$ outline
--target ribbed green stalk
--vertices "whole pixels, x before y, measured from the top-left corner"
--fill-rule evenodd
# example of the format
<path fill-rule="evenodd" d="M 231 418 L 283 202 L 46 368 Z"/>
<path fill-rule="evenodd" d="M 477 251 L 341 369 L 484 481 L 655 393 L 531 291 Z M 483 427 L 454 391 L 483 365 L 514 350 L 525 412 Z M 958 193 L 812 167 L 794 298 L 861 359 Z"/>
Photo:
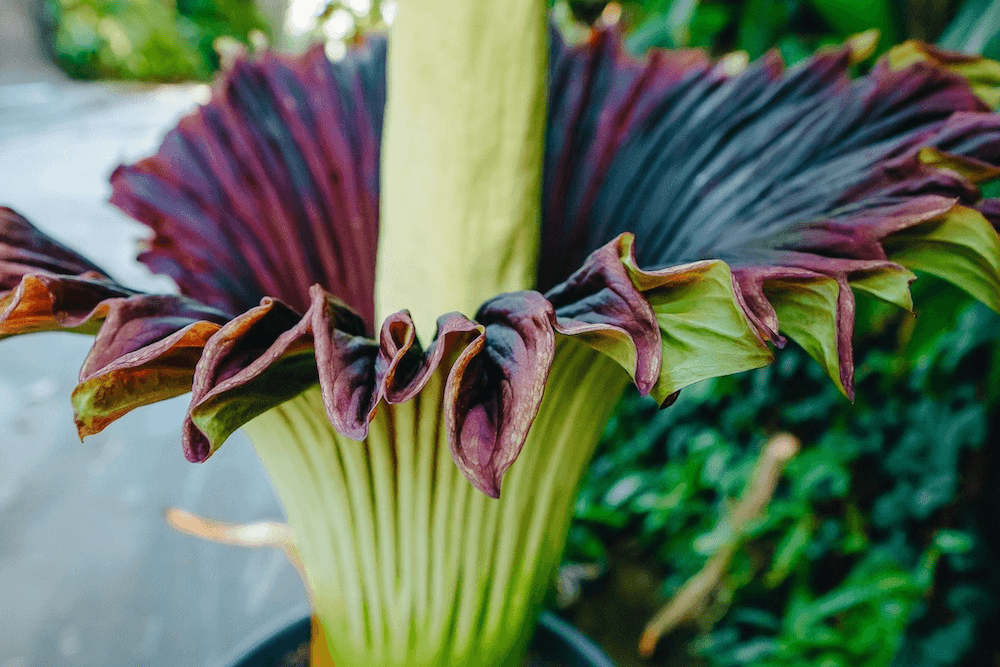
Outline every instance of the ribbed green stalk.
<path fill-rule="evenodd" d="M 264 462 L 293 529 L 313 603 L 337 667 L 512 667 L 520 663 L 544 594 L 552 580 L 563 549 L 579 481 L 627 377 L 613 361 L 580 344 L 561 339 L 540 411 L 520 456 L 504 478 L 500 500 L 493 500 L 474 489 L 453 464 L 445 435 L 442 410 L 443 376 L 438 373 L 416 399 L 402 405 L 380 408 L 364 443 L 337 435 L 326 419 L 318 389 L 310 390 L 249 423 L 246 428 Z"/>

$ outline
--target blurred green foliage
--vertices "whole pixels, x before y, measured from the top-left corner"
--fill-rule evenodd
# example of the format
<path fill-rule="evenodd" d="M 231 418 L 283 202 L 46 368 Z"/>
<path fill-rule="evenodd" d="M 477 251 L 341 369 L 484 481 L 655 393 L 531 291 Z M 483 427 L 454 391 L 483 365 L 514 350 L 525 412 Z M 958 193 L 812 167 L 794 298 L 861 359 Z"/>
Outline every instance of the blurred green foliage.
<path fill-rule="evenodd" d="M 1000 0 L 921 0 L 620 0 L 547 0 L 556 10 L 557 21 L 565 28 L 574 18 L 580 26 L 596 22 L 610 3 L 628 34 L 630 49 L 641 54 L 651 47 L 704 47 L 716 53 L 743 49 L 754 59 L 773 46 L 779 49 L 789 64 L 799 61 L 823 45 L 842 42 L 848 36 L 874 27 L 881 32 L 883 49 L 907 37 L 934 39 L 946 24 L 941 43 L 947 47 L 1000 57 Z M 58 63 L 75 78 L 111 78 L 168 81 L 206 79 L 220 64 L 212 46 L 217 37 L 229 37 L 246 43 L 252 31 L 270 32 L 251 0 L 46 0 L 54 35 L 54 49 Z M 290 35 L 269 35 L 279 44 L 296 45 L 303 41 L 324 40 L 333 45 L 330 51 L 335 56 L 369 30 L 384 30 L 392 4 L 374 0 L 330 0 L 317 10 L 315 17 L 298 17 L 306 25 L 293 28 Z"/>
<path fill-rule="evenodd" d="M 966 0 L 951 23 L 941 35 L 939 42 L 942 47 L 982 54 L 995 59 L 1000 58 L 1000 0 Z"/>
<path fill-rule="evenodd" d="M 635 535 L 665 574 L 661 594 L 665 601 L 699 570 L 729 535 L 723 516 L 746 486 L 764 441 L 777 430 L 792 431 L 805 445 L 791 462 L 767 513 L 739 535 L 741 549 L 702 623 L 703 634 L 694 647 L 712 666 L 922 667 L 956 665 L 994 644 L 983 632 L 997 622 L 995 556 L 991 554 L 989 523 L 994 522 L 996 454 L 985 449 L 998 408 L 1000 318 L 932 278 L 923 276 L 921 291 L 958 304 L 941 318 L 887 318 L 880 305 L 861 300 L 859 328 L 869 332 L 858 345 L 857 399 L 853 406 L 842 397 L 817 364 L 799 349 L 782 350 L 775 365 L 745 375 L 705 382 L 683 392 L 674 407 L 660 411 L 652 402 L 632 395 L 622 403 L 581 491 L 567 558 L 577 562 L 606 562 L 607 546 L 623 535 Z"/>
<path fill-rule="evenodd" d="M 910 37 L 934 42 L 940 37 L 942 45 L 948 48 L 984 54 L 995 58 L 1000 56 L 1000 0 L 809 0 L 622 0 L 613 4 L 606 0 L 558 0 L 555 4 L 564 6 L 583 23 L 594 23 L 609 4 L 620 8 L 620 21 L 629 35 L 629 44 L 634 53 L 642 53 L 651 47 L 703 47 L 718 53 L 743 49 L 754 59 L 770 48 L 778 48 L 788 63 L 798 62 L 823 45 L 839 43 L 849 36 L 873 28 L 881 32 L 881 50 Z"/>
<path fill-rule="evenodd" d="M 247 43 L 252 31 L 268 32 L 268 27 L 258 13 L 252 0 L 47 0 L 47 9 L 53 26 L 54 51 L 57 62 L 71 77 L 83 79 L 119 79 L 157 81 L 206 80 L 217 69 L 219 62 L 213 44 L 218 37 L 228 37 Z"/>
<path fill-rule="evenodd" d="M 986 446 L 1000 440 L 1000 317 L 942 282 L 925 275 L 913 287 L 918 316 L 901 316 L 893 307 L 858 298 L 857 400 L 848 404 L 816 363 L 797 347 L 780 351 L 776 365 L 740 376 L 708 381 L 684 391 L 675 406 L 661 411 L 651 402 L 633 395 L 623 401 L 581 491 L 567 555 L 570 562 L 596 562 L 614 568 L 615 547 L 633 535 L 651 559 L 650 572 L 664 573 L 659 598 L 665 602 L 701 569 L 724 541 L 733 538 L 724 517 L 747 485 L 764 442 L 777 431 L 790 431 L 805 445 L 788 466 L 768 511 L 737 536 L 741 548 L 699 622 L 691 651 L 712 667 L 943 667 L 1000 664 L 995 628 L 1000 627 L 996 524 L 1000 454 Z M 717 54 L 741 48 L 754 57 L 775 46 L 790 64 L 808 56 L 814 49 L 873 27 L 881 30 L 883 50 L 903 38 L 940 38 L 944 47 L 1000 58 L 1000 0 L 917 2 L 854 0 L 750 0 L 743 2 L 680 0 L 625 0 L 620 17 L 635 53 L 653 46 L 700 46 Z M 574 0 L 577 19 L 600 16 L 607 3 Z M 984 187 L 990 196 L 1000 196 L 1000 183 Z M 915 27 L 914 15 L 932 18 L 927 25 Z"/>

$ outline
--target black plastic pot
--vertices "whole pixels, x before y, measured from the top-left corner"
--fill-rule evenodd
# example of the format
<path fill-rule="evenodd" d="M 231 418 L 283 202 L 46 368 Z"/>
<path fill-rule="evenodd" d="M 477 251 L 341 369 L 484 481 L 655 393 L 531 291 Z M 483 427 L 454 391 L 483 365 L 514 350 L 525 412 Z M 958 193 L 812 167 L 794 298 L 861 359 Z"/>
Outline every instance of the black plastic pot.
<path fill-rule="evenodd" d="M 614 663 L 596 644 L 565 621 L 546 611 L 540 618 L 525 667 L 615 667 Z M 308 617 L 302 618 L 301 611 L 294 619 L 281 624 L 264 639 L 250 643 L 235 654 L 235 658 L 222 664 L 228 667 L 292 667 L 297 664 L 291 659 L 298 651 L 301 655 L 310 638 L 310 622 Z"/>

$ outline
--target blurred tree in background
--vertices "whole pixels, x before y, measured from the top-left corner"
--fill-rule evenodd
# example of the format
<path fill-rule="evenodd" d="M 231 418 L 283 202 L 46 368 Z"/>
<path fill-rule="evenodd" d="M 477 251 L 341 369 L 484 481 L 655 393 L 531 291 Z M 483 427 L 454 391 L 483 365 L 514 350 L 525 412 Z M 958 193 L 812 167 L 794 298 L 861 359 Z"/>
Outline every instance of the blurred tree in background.
<path fill-rule="evenodd" d="M 152 81 L 207 80 L 219 66 L 219 58 L 213 46 L 217 38 L 226 37 L 248 44 L 252 32 L 269 35 L 270 29 L 259 14 L 253 0 L 47 0 L 47 9 L 52 26 L 53 48 L 56 61 L 71 77 L 82 79 L 134 79 Z"/>
<path fill-rule="evenodd" d="M 287 11 L 284 26 L 287 46 L 299 49 L 314 42 L 324 42 L 331 58 L 340 58 L 350 45 L 358 43 L 368 32 L 385 30 L 395 16 L 396 0 L 292 0 Z"/>

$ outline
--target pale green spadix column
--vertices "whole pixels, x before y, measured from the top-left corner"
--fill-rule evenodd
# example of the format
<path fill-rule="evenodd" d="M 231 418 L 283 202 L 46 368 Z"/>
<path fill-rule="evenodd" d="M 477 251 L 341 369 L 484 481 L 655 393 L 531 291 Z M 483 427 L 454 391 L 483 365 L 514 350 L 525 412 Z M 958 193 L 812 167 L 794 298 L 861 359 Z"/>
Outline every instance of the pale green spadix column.
<path fill-rule="evenodd" d="M 389 40 L 386 113 L 382 151 L 381 205 L 376 283 L 376 317 L 409 308 L 424 341 L 432 336 L 437 316 L 455 310 L 472 317 L 481 302 L 500 293 L 533 287 L 540 225 L 540 199 L 545 118 L 548 28 L 544 0 L 400 0 Z"/>

